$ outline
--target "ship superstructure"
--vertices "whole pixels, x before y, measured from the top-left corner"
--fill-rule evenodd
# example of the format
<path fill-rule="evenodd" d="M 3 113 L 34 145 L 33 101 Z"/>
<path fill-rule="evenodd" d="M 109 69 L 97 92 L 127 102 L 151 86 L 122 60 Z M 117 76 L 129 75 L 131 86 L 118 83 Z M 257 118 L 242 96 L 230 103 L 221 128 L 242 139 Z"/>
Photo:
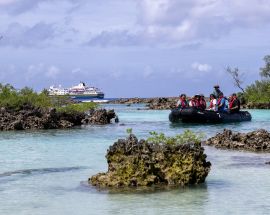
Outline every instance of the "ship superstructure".
<path fill-rule="evenodd" d="M 79 84 L 70 88 L 62 88 L 60 85 L 59 87 L 51 86 L 48 91 L 50 96 L 70 96 L 71 98 L 80 99 L 98 98 L 102 99 L 104 98 L 104 94 L 99 88 L 93 87 L 88 87 L 84 82 L 80 82 Z"/>

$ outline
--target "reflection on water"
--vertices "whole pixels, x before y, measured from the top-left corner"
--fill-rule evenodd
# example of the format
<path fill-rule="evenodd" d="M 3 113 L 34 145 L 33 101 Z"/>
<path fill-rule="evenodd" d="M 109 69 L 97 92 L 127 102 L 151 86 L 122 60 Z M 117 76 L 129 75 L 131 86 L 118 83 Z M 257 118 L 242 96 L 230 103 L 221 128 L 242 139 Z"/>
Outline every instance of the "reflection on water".
<path fill-rule="evenodd" d="M 117 139 L 126 137 L 126 128 L 132 128 L 134 133 L 141 138 L 146 138 L 150 131 L 163 132 L 168 135 L 174 135 L 181 132 L 185 129 L 190 129 L 196 132 L 204 132 L 208 137 L 226 128 L 244 132 L 262 128 L 270 130 L 270 111 L 262 110 L 252 110 L 253 120 L 249 122 L 211 125 L 171 124 L 168 120 L 169 111 L 136 110 L 144 105 L 132 105 L 128 107 L 124 105 L 106 105 L 115 109 L 120 119 L 120 123 L 103 126 L 87 126 L 80 128 L 63 130 L 2 132 L 0 136 L 0 214 L 60 214 L 148 214 L 255 214 L 269 214 L 270 204 L 270 166 L 264 163 L 270 161 L 270 154 L 260 153 L 242 152 L 216 149 L 205 145 L 205 151 L 212 164 L 211 170 L 205 184 L 183 188 L 175 187 L 164 187 L 112 190 L 99 190 L 88 185 L 87 180 L 91 175 L 108 170 L 105 156 L 107 148 Z"/>

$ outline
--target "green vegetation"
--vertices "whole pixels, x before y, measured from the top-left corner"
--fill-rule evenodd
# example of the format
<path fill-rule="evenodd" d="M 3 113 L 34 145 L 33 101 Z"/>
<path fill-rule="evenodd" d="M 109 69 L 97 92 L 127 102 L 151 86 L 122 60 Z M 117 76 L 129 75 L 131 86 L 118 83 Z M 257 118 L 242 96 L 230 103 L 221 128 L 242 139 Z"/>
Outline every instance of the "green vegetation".
<path fill-rule="evenodd" d="M 97 108 L 97 104 L 93 102 L 89 102 L 91 103 L 84 103 L 74 104 L 70 104 L 63 106 L 58 107 L 56 108 L 58 112 L 60 112 L 71 113 L 71 114 L 75 112 L 85 112 L 92 109 L 96 109 Z"/>
<path fill-rule="evenodd" d="M 262 80 L 258 80 L 254 83 L 246 87 L 244 94 L 245 99 L 247 102 L 258 103 L 270 103 L 270 55 L 264 57 L 265 65 L 264 67 L 260 68 L 260 74 L 262 78 Z"/>
<path fill-rule="evenodd" d="M 264 57 L 265 65 L 264 67 L 260 68 L 260 75 L 265 78 L 270 78 L 270 55 L 268 55 Z"/>
<path fill-rule="evenodd" d="M 128 135 L 132 134 L 132 128 L 127 128 L 126 130 L 127 134 L 130 134 Z"/>
<path fill-rule="evenodd" d="M 192 143 L 199 144 L 202 140 L 204 137 L 205 136 L 201 133 L 197 134 L 189 130 L 185 130 L 184 133 L 176 135 L 177 136 L 171 137 L 165 136 L 165 134 L 164 133 L 150 132 L 150 136 L 151 135 L 147 140 L 147 142 L 158 144 L 162 143 L 165 144 L 174 145 L 188 143 Z"/>
<path fill-rule="evenodd" d="M 20 90 L 16 90 L 13 86 L 9 85 L 10 84 L 4 85 L 0 84 L 0 105 L 1 107 L 5 107 L 16 110 L 16 109 L 20 109 L 23 105 L 31 105 L 35 107 L 51 107 L 52 103 L 50 99 L 46 94 L 42 93 L 38 94 L 35 92 L 30 88 L 26 87 Z"/>
<path fill-rule="evenodd" d="M 264 67 L 260 68 L 260 72 L 261 80 L 257 80 L 252 84 L 246 87 L 245 89 L 242 87 L 243 81 L 242 79 L 243 75 L 239 70 L 237 67 L 233 69 L 231 67 L 227 67 L 226 70 L 229 75 L 233 78 L 234 84 L 236 86 L 243 92 L 238 92 L 238 97 L 240 100 L 241 104 L 245 104 L 250 103 L 256 106 L 256 105 L 261 104 L 266 104 L 270 103 L 270 55 L 266 55 L 263 59 L 265 63 Z"/>
<path fill-rule="evenodd" d="M 86 103 L 72 104 L 69 98 L 64 96 L 62 97 L 50 97 L 47 90 L 44 90 L 40 93 L 36 93 L 33 89 L 26 87 L 20 90 L 17 90 L 12 86 L 8 84 L 4 85 L 0 84 L 0 107 L 3 107 L 14 110 L 20 110 L 23 106 L 28 105 L 34 107 L 47 108 L 51 107 L 56 109 L 61 112 L 66 112 L 70 113 L 77 112 L 84 112 L 88 110 L 97 108 L 97 104 L 93 103 Z"/>
<path fill-rule="evenodd" d="M 255 81 L 255 83 L 247 87 L 245 91 L 245 97 L 248 102 L 259 103 L 270 103 L 270 80 L 263 80 L 259 81 Z"/>

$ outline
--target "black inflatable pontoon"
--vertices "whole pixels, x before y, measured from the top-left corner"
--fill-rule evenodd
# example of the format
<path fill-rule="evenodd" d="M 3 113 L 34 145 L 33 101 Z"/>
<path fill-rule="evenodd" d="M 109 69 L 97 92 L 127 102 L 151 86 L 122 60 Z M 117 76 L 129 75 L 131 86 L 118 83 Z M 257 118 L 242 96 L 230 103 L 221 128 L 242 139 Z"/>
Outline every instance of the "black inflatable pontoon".
<path fill-rule="evenodd" d="M 251 121 L 251 114 L 247 111 L 240 111 L 237 113 L 217 112 L 206 110 L 203 111 L 196 108 L 188 107 L 190 108 L 180 109 L 181 110 L 176 109 L 172 110 L 170 114 L 169 115 L 169 120 L 174 123 L 177 122 L 183 122 L 202 123 L 225 123 L 234 122 Z"/>

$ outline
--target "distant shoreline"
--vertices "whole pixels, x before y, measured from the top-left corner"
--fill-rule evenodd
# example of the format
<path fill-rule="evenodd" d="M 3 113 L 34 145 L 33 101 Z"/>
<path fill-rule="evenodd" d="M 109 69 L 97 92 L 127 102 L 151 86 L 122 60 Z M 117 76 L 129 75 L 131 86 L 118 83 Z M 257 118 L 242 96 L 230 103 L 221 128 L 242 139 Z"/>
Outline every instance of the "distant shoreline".
<path fill-rule="evenodd" d="M 105 103 L 110 104 L 127 104 L 125 105 L 138 104 L 143 103 L 153 107 L 154 106 L 159 104 L 162 103 L 162 107 L 164 107 L 164 109 L 171 109 L 170 107 L 178 101 L 179 97 L 156 97 L 146 98 L 135 97 L 131 98 L 122 98 L 108 99 L 109 101 Z M 268 103 L 254 103 L 250 102 L 246 104 L 242 104 L 241 107 L 243 109 L 270 109 L 270 102 Z M 206 101 L 209 101 L 209 99 L 210 98 L 206 97 Z M 189 96 L 188 99 L 190 98 Z M 151 108 L 154 109 L 156 108 Z M 158 108 L 161 109 L 163 108 Z"/>

